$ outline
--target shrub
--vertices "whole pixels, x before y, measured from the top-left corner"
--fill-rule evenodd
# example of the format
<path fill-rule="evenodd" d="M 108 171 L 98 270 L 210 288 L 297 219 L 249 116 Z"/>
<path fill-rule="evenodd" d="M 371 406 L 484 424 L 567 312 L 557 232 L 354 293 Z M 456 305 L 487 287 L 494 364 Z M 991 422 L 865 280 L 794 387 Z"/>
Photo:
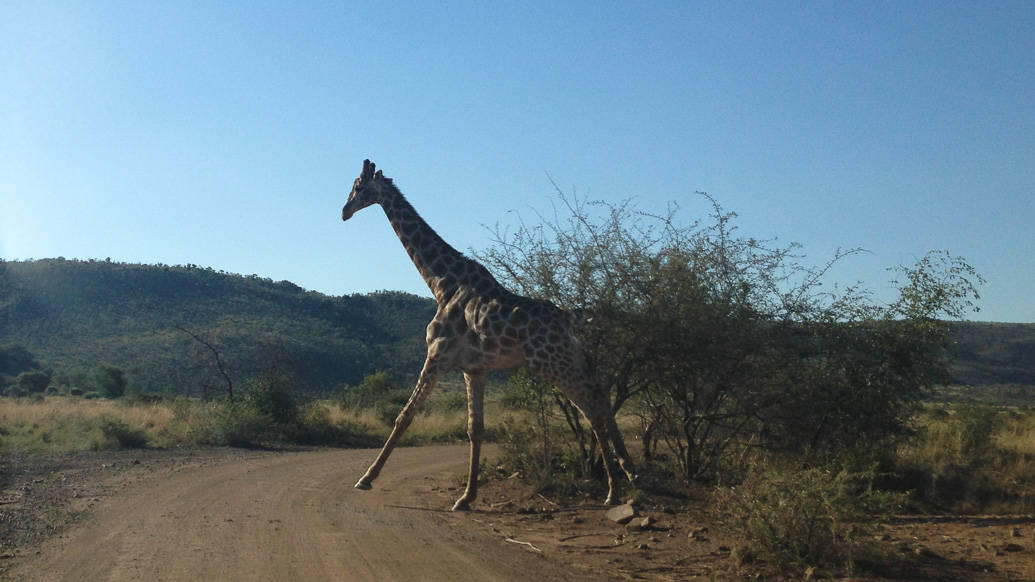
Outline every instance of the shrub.
<path fill-rule="evenodd" d="M 440 392 L 427 400 L 424 407 L 425 412 L 435 411 L 436 412 L 452 412 L 466 410 L 468 403 L 466 391 L 456 390 Z"/>
<path fill-rule="evenodd" d="M 384 424 L 390 427 L 394 426 L 395 421 L 408 400 L 409 396 L 404 391 L 397 391 L 386 396 L 374 403 L 373 410 L 376 417 Z"/>
<path fill-rule="evenodd" d="M 297 423 L 299 410 L 299 402 L 294 392 L 289 378 L 282 374 L 270 373 L 252 382 L 243 399 L 243 404 L 261 415 L 267 416 L 276 424 L 283 426 L 289 426 Z"/>
<path fill-rule="evenodd" d="M 408 400 L 410 393 L 404 389 L 400 389 L 388 372 L 381 371 L 376 373 L 365 376 L 359 385 L 354 387 L 346 386 L 341 395 L 340 405 L 344 410 L 363 408 L 372 408 L 376 417 L 387 426 L 392 426 L 399 413 Z"/>
<path fill-rule="evenodd" d="M 380 371 L 373 374 L 367 374 L 357 386 L 344 386 L 339 402 L 343 409 L 368 408 L 374 406 L 377 402 L 391 398 L 393 394 L 398 393 L 401 389 L 387 371 Z"/>
<path fill-rule="evenodd" d="M 131 428 L 127 423 L 117 418 L 109 416 L 98 417 L 97 424 L 101 434 L 101 438 L 94 441 L 92 448 L 96 450 L 126 448 L 145 448 L 148 443 L 148 437 L 143 431 Z"/>
<path fill-rule="evenodd" d="M 127 381 L 123 372 L 120 368 L 108 365 L 102 365 L 98 369 L 94 377 L 96 383 L 103 395 L 109 398 L 119 398 L 124 394 L 127 385 Z"/>
<path fill-rule="evenodd" d="M 598 465 L 598 448 L 590 444 L 591 433 L 585 429 L 577 410 L 551 385 L 522 369 L 509 377 L 502 400 L 503 406 L 529 414 L 531 418 L 520 423 L 513 417 L 506 418 L 498 439 L 501 452 L 500 465 L 507 474 L 517 472 L 541 491 L 549 491 L 566 497 L 578 493 L 586 476 L 603 472 Z M 565 427 L 575 438 L 565 439 Z"/>
<path fill-rule="evenodd" d="M 20 373 L 16 378 L 16 384 L 25 392 L 30 394 L 35 393 L 42 393 L 50 384 L 50 377 L 45 373 L 37 370 Z"/>
<path fill-rule="evenodd" d="M 323 402 L 311 401 L 301 406 L 299 413 L 299 421 L 293 438 L 296 442 L 313 445 L 355 446 L 370 447 L 379 445 L 382 440 L 380 435 L 371 434 L 362 428 L 344 419 L 338 419 L 336 423 L 331 417 L 331 412 Z"/>
<path fill-rule="evenodd" d="M 879 515 L 890 512 L 901 500 L 900 496 L 873 490 L 873 474 L 850 473 L 843 470 L 835 471 L 824 468 L 786 469 L 767 467 L 753 474 L 739 486 L 718 489 L 714 498 L 714 504 L 720 523 L 738 538 L 733 556 L 741 562 L 768 566 L 786 575 L 801 575 L 810 567 L 822 570 L 851 572 L 860 553 L 866 549 Z"/>
<path fill-rule="evenodd" d="M 275 424 L 271 415 L 265 414 L 255 407 L 239 402 L 233 402 L 216 408 L 209 436 L 210 444 L 244 447 L 253 447 L 262 446 L 274 441 L 280 440 L 281 432 Z"/>
<path fill-rule="evenodd" d="M 513 416 L 504 419 L 497 438 L 500 454 L 497 465 L 503 476 L 518 473 L 524 481 L 532 485 L 539 492 L 547 492 L 571 498 L 580 493 L 584 484 L 584 464 L 578 454 L 565 445 L 561 430 L 556 427 L 517 421 Z"/>

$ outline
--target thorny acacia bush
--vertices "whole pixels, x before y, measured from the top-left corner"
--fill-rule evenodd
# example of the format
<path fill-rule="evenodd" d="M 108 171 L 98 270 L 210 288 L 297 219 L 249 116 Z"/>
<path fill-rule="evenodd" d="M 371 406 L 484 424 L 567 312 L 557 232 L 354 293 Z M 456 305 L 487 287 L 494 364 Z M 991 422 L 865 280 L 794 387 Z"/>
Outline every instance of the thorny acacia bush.
<path fill-rule="evenodd" d="M 496 227 L 493 246 L 476 255 L 506 284 L 526 295 L 546 299 L 576 314 L 582 339 L 612 392 L 615 410 L 629 405 L 641 418 L 644 453 L 648 461 L 656 460 L 685 480 L 736 479 L 750 461 L 749 450 L 807 453 L 818 461 L 865 443 L 872 451 L 907 432 L 907 422 L 924 390 L 943 378 L 947 363 L 947 325 L 940 318 L 961 318 L 973 305 L 981 278 L 966 262 L 945 252 L 931 252 L 912 267 L 898 267 L 900 296 L 890 304 L 878 304 L 858 285 L 827 290 L 822 286 L 829 269 L 861 249 L 839 250 L 821 267 L 804 266 L 798 245 L 739 236 L 731 214 L 705 193 L 700 195 L 712 206 L 707 223 L 681 221 L 675 204 L 659 215 L 640 211 L 631 200 L 616 204 L 587 201 L 558 192 L 559 203 L 552 218 L 541 216 L 537 226 Z M 593 454 L 592 434 L 572 429 L 585 455 Z"/>
<path fill-rule="evenodd" d="M 739 538 L 732 555 L 740 562 L 767 564 L 779 568 L 785 575 L 801 575 L 811 568 L 819 568 L 824 574 L 851 573 L 857 560 L 874 551 L 872 543 L 874 533 L 872 515 L 889 515 L 901 504 L 902 496 L 873 489 L 874 473 L 858 473 L 814 467 L 809 468 L 765 466 L 738 486 L 718 489 L 713 501 L 719 522 Z"/>

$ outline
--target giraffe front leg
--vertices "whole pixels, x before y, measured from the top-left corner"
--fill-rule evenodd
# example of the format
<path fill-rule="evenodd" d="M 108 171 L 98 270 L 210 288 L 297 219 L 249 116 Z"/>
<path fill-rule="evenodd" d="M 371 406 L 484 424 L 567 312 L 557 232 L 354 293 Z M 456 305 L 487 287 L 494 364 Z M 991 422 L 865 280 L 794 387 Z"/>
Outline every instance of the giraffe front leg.
<path fill-rule="evenodd" d="M 426 361 L 420 377 L 410 398 L 396 419 L 393 429 L 377 457 L 365 473 L 354 486 L 356 489 L 369 490 L 372 486 L 372 482 L 376 479 L 398 441 L 405 432 L 424 401 L 434 388 L 444 370 L 443 366 L 437 363 L 430 356 Z"/>
<path fill-rule="evenodd" d="M 479 371 L 475 372 L 464 372 L 468 395 L 468 433 L 470 441 L 470 455 L 468 479 L 465 491 L 452 507 L 452 511 L 470 511 L 470 504 L 474 502 L 477 496 L 477 490 L 479 471 L 481 442 L 484 434 L 484 396 L 486 377 L 486 371 Z"/>

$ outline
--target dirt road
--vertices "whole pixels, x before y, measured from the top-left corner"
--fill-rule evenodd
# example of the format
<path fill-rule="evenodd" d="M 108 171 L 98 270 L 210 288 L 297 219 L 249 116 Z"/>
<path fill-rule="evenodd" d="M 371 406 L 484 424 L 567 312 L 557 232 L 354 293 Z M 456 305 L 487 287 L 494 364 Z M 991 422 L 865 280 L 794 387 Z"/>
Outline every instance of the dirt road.
<path fill-rule="evenodd" d="M 564 564 L 544 558 L 495 534 L 477 512 L 460 516 L 450 513 L 437 484 L 452 483 L 463 470 L 467 449 L 456 445 L 397 450 L 371 492 L 350 487 L 374 456 L 370 450 L 312 451 L 261 456 L 210 465 L 156 473 L 99 502 L 84 523 L 43 544 L 38 553 L 19 562 L 7 575 L 12 580 L 68 581 L 173 581 L 224 580 L 260 581 L 399 580 L 445 581 L 476 580 L 597 580 L 601 578 L 567 570 Z"/>
<path fill-rule="evenodd" d="M 512 580 L 559 581 L 745 579 L 765 574 L 731 558 L 732 539 L 709 519 L 702 504 L 673 508 L 655 494 L 636 505 L 654 524 L 648 527 L 610 523 L 596 497 L 554 502 L 514 479 L 492 480 L 484 486 L 474 512 L 458 514 L 446 511 L 460 492 L 458 479 L 467 458 L 465 445 L 397 449 L 372 492 L 350 487 L 375 454 L 369 450 L 266 452 L 235 449 L 132 450 L 0 456 L 0 581 L 236 581 L 419 580 L 423 581 Z M 940 516 L 900 516 L 883 525 L 875 556 L 881 556 L 859 580 L 1035 580 L 1035 516 Z"/>

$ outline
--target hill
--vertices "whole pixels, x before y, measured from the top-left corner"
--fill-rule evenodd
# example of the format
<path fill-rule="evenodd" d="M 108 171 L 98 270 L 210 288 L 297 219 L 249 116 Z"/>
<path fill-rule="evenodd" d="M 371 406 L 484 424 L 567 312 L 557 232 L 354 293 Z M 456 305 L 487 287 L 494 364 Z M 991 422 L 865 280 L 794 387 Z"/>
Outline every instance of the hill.
<path fill-rule="evenodd" d="M 953 324 L 951 335 L 954 345 L 956 359 L 953 368 L 953 379 L 956 383 L 976 386 L 999 384 L 1035 385 L 1035 324 L 994 323 L 986 322 L 959 322 Z"/>
<path fill-rule="evenodd" d="M 292 374 L 307 391 L 322 395 L 346 383 L 355 384 L 366 374 L 386 369 L 399 381 L 407 384 L 415 379 L 424 359 L 424 328 L 436 310 L 432 300 L 394 291 L 335 297 L 302 289 L 293 283 L 232 274 L 194 266 L 147 265 L 49 259 L 33 261 L 0 261 L 0 346 L 21 345 L 64 384 L 74 383 L 103 363 L 124 369 L 132 386 L 142 390 L 197 394 L 220 389 L 223 384 L 210 350 L 190 333 L 218 349 L 236 383 L 274 369 Z M 952 372 L 955 383 L 979 386 L 1001 384 L 1035 385 L 1035 325 L 964 322 L 953 324 L 952 337 L 958 357 Z"/>
<path fill-rule="evenodd" d="M 303 289 L 289 282 L 231 274 L 194 266 L 147 265 L 50 259 L 0 262 L 0 346 L 21 345 L 60 378 L 74 380 L 102 363 L 123 368 L 132 386 L 144 390 L 196 394 L 219 389 L 223 382 L 215 367 L 211 351 L 190 333 L 219 350 L 235 382 L 254 377 L 275 368 L 292 375 L 311 393 L 322 394 L 377 370 L 387 370 L 400 380 L 414 380 L 424 359 L 424 328 L 436 310 L 432 300 L 398 292 L 332 297 Z"/>

